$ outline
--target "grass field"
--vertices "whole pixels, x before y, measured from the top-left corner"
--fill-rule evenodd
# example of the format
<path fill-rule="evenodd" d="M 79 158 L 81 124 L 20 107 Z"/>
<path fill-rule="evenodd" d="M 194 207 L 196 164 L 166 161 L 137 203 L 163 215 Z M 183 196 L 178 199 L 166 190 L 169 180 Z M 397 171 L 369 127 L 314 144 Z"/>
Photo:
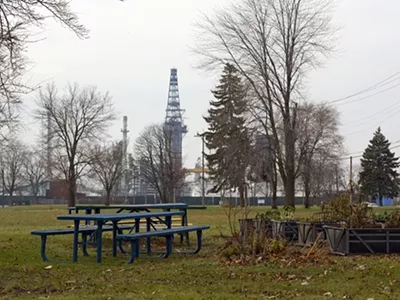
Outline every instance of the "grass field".
<path fill-rule="evenodd" d="M 103 265 L 95 264 L 94 249 L 90 248 L 90 257 L 80 258 L 80 263 L 42 263 L 39 253 L 40 247 L 40 237 L 30 235 L 31 229 L 64 228 L 70 223 L 55 220 L 57 215 L 67 214 L 66 208 L 59 206 L 48 207 L 33 206 L 0 208 L 0 298 L 5 299 L 242 299 L 302 299 L 306 300 L 321 299 L 400 299 L 400 256 L 332 257 L 334 263 L 326 264 L 289 265 L 276 262 L 246 266 L 223 264 L 218 256 L 218 249 L 225 241 L 220 235 L 228 233 L 228 221 L 222 208 L 210 207 L 206 210 L 189 210 L 189 222 L 196 224 L 210 224 L 212 229 L 204 233 L 204 247 L 198 256 L 183 256 L 173 255 L 165 260 L 153 260 L 139 259 L 132 265 L 126 265 L 127 257 L 120 254 L 115 259 L 111 255 L 110 238 L 106 241 Z M 49 248 L 48 256 L 70 259 L 72 250 L 72 235 L 62 237 L 50 237 L 48 241 Z M 297 216 L 303 216 L 309 214 L 311 210 L 297 209 Z M 51 264 L 51 270 L 44 269 Z M 332 297 L 323 294 L 331 292 Z M 254 208 L 253 213 L 262 209 Z"/>

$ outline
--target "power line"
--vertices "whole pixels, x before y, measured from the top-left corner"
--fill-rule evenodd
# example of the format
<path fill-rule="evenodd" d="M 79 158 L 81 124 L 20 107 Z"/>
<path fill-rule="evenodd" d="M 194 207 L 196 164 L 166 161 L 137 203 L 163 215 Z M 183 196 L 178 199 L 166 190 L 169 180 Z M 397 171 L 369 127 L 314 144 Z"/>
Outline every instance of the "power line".
<path fill-rule="evenodd" d="M 399 83 L 395 85 L 380 91 L 370 95 L 359 98 L 349 101 L 342 103 L 337 104 L 339 105 L 344 105 L 356 102 L 370 98 L 383 93 L 387 91 L 391 90 L 399 86 L 400 86 L 400 83 Z M 332 104 L 330 101 L 329 104 Z M 335 103 L 337 102 L 332 102 Z"/>
<path fill-rule="evenodd" d="M 340 158 L 340 160 L 345 160 L 350 159 L 351 156 L 353 159 L 356 158 L 360 158 L 364 155 L 362 154 L 360 154 L 356 156 L 350 155 L 349 156 Z M 388 148 L 391 150 L 395 149 L 400 148 L 400 145 L 398 145 Z M 399 144 L 400 140 L 398 141 L 394 142 Z M 362 152 L 357 152 L 360 153 L 364 153 Z"/>
<path fill-rule="evenodd" d="M 349 136 L 365 131 L 367 129 L 373 128 L 379 126 L 383 123 L 392 118 L 400 113 L 400 108 L 393 113 L 391 114 L 383 120 L 379 121 L 379 122 L 369 126 L 363 128 L 363 129 L 352 132 L 344 135 Z M 368 124 L 364 122 L 364 124 L 360 124 L 353 127 L 358 127 L 366 124 Z"/>
<path fill-rule="evenodd" d="M 381 81 L 371 86 L 360 91 L 344 97 L 337 99 L 329 101 L 327 102 L 331 104 L 332 104 L 344 101 L 349 99 L 360 95 L 374 90 L 383 86 L 388 85 L 388 84 L 397 80 L 400 79 L 400 77 L 390 80 L 400 74 L 400 71 L 397 71 L 397 72 L 393 74 Z M 387 90 L 384 90 L 380 92 L 383 92 Z M 391 88 L 393 88 L 397 86 L 397 85 L 393 87 Z"/>
<path fill-rule="evenodd" d="M 349 125 L 351 124 L 356 127 L 360 126 L 365 124 L 364 120 L 368 120 L 368 124 L 371 120 L 373 120 L 377 118 L 381 115 L 387 111 L 389 112 L 390 111 L 393 109 L 398 109 L 396 108 L 400 107 L 400 102 L 398 102 L 394 104 L 387 107 L 382 110 L 370 115 L 364 117 L 354 121 L 346 123 L 345 125 Z"/>

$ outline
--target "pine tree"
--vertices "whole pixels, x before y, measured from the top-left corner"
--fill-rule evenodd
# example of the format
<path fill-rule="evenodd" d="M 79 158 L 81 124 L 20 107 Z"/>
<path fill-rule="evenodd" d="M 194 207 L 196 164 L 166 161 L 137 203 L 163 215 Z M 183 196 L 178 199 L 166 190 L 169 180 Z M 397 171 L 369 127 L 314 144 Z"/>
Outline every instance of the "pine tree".
<path fill-rule="evenodd" d="M 398 180 L 399 175 L 396 170 L 400 165 L 399 160 L 390 149 L 390 143 L 382 133 L 380 128 L 378 128 L 368 146 L 365 150 L 361 162 L 361 169 L 359 182 L 361 191 L 364 194 L 378 199 L 381 207 L 383 204 L 383 197 L 396 197 L 399 191 Z"/>
<path fill-rule="evenodd" d="M 224 69 L 219 84 L 213 92 L 215 100 L 210 101 L 210 107 L 208 111 L 208 116 L 203 117 L 208 124 L 208 130 L 204 133 L 205 143 L 207 147 L 212 153 L 205 156 L 207 160 L 210 178 L 216 185 L 209 191 L 216 193 L 223 189 L 238 188 L 240 195 L 241 205 L 244 206 L 246 199 L 246 172 L 249 164 L 250 146 L 249 132 L 245 125 L 246 120 L 244 114 L 246 107 L 246 92 L 236 69 L 233 65 L 227 64 Z"/>

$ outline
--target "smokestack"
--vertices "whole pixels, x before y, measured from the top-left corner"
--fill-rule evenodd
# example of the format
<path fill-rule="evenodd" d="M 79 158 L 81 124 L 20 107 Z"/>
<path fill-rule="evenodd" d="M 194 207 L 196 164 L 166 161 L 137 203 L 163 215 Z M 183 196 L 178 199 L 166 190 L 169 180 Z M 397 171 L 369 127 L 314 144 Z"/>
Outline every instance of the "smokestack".
<path fill-rule="evenodd" d="M 127 150 L 128 143 L 128 139 L 127 135 L 129 131 L 128 128 L 128 120 L 127 116 L 123 116 L 123 128 L 121 131 L 123 135 L 122 143 L 123 149 L 122 148 L 123 154 L 123 158 L 122 156 L 124 169 L 123 180 L 123 188 L 125 196 L 125 202 L 127 201 L 127 197 L 129 192 L 128 171 Z"/>

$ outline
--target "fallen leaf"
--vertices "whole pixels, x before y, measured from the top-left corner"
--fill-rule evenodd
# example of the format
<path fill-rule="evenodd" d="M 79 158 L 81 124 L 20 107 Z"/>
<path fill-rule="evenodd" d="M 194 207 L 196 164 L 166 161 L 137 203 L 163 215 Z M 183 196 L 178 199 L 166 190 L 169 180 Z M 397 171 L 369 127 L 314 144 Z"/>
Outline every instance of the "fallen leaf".
<path fill-rule="evenodd" d="M 52 269 L 52 266 L 50 265 L 48 266 L 47 266 L 43 269 L 48 270 Z"/>

